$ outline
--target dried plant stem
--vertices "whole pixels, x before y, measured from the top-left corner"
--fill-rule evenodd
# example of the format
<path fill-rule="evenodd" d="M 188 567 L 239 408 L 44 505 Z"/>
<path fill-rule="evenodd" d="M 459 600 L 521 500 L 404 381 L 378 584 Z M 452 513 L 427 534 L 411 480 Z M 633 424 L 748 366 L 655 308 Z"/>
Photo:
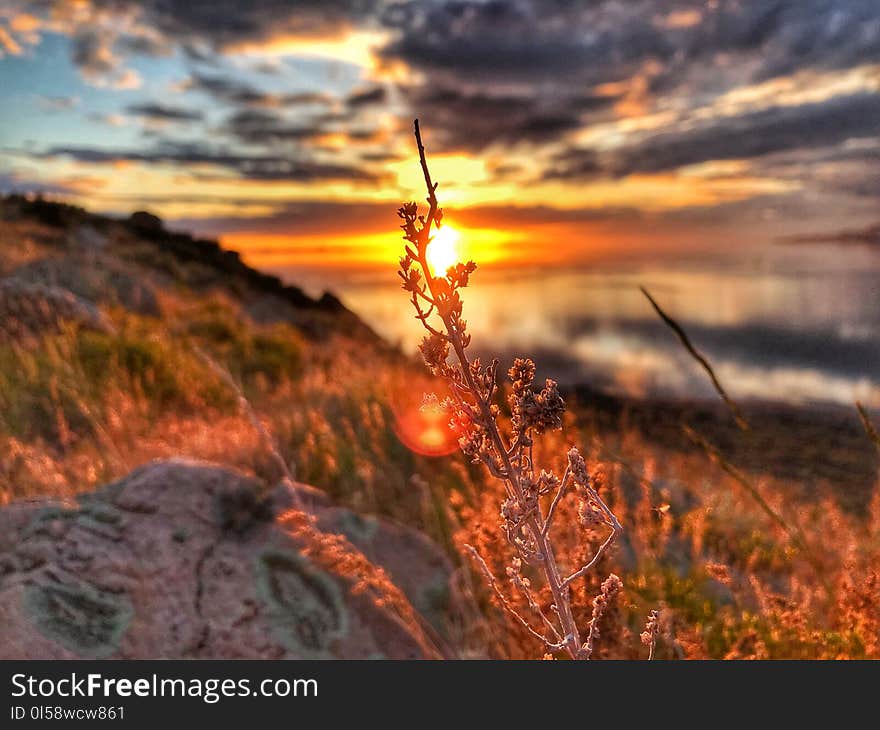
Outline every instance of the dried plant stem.
<path fill-rule="evenodd" d="M 716 463 L 739 483 L 766 514 L 788 534 L 794 544 L 803 554 L 813 568 L 826 590 L 830 592 L 830 587 L 825 577 L 822 565 L 815 554 L 809 547 L 801 530 L 797 527 L 793 526 L 771 507 L 760 492 L 742 472 L 727 460 L 723 456 L 717 448 L 684 423 L 682 428 L 690 440 L 699 447 Z M 665 324 L 670 327 L 688 352 L 702 367 L 709 376 L 716 391 L 730 410 L 737 425 L 744 431 L 748 431 L 749 427 L 736 403 L 725 391 L 708 360 L 694 347 L 684 329 L 660 307 L 658 303 L 644 287 L 639 287 Z M 877 435 L 872 426 L 863 408 L 857 403 L 858 409 L 869 435 L 876 439 Z M 875 442 L 880 449 L 880 441 Z"/>
<path fill-rule="evenodd" d="M 649 651 L 648 660 L 650 661 L 654 659 L 657 640 L 660 632 L 660 615 L 658 610 L 651 610 L 646 621 L 645 629 L 640 636 L 642 643 L 649 647 Z"/>
<path fill-rule="evenodd" d="M 296 483 L 292 469 L 282 456 L 274 439 L 229 371 L 214 360 L 211 356 L 198 346 L 194 346 L 194 350 L 198 356 L 236 395 L 240 412 L 245 414 L 267 451 L 282 475 L 284 483 L 289 489 L 295 504 L 299 510 L 303 507 L 299 492 L 296 488 Z"/>
<path fill-rule="evenodd" d="M 468 544 L 463 545 L 469 552 L 472 558 L 479 568 L 486 580 L 498 599 L 503 609 L 507 612 L 534 637 L 539 640 L 550 648 L 560 648 L 559 642 L 555 643 L 535 629 L 510 603 L 500 588 L 498 581 L 492 573 L 485 561 L 475 548 Z M 552 627 L 554 634 L 556 629 Z"/>
<path fill-rule="evenodd" d="M 466 352 L 471 337 L 466 333 L 458 290 L 467 285 L 468 275 L 475 269 L 474 263 L 461 264 L 439 277 L 432 271 L 427 256 L 432 226 L 440 227 L 442 215 L 436 196 L 437 184 L 431 180 L 418 120 L 414 121 L 414 132 L 427 193 L 428 213 L 419 217 L 414 202 L 400 209 L 407 246 L 400 273 L 419 320 L 430 334 L 421 347 L 430 368 L 450 381 L 454 411 L 470 430 L 461 447 L 476 461 L 482 461 L 493 475 L 503 482 L 508 499 L 501 511 L 508 510 L 508 540 L 516 547 L 521 559 L 541 569 L 552 597 L 552 607 L 556 625 L 542 612 L 517 568 L 507 569 L 515 586 L 523 593 L 531 609 L 539 615 L 552 636 L 542 635 L 520 616 L 505 597 L 487 564 L 471 546 L 467 548 L 506 611 L 551 650 L 563 649 L 572 658 L 588 658 L 592 648 L 582 642 L 570 601 L 570 584 L 594 566 L 622 531 L 618 521 L 591 484 L 584 465 L 576 449 L 569 453 L 569 465 L 561 481 L 552 478 L 558 489 L 546 514 L 542 511 L 539 498 L 551 490 L 550 477 L 544 473 L 536 480 L 532 459 L 532 432 L 542 433 L 545 427 L 560 427 L 562 402 L 551 380 L 538 395 L 529 389 L 535 371 L 530 361 L 517 361 L 511 371 L 521 373 L 514 385 L 514 397 L 521 412 L 509 444 L 499 428 L 497 407 L 492 403 L 497 392 L 497 360 L 487 367 L 469 359 Z M 572 479 L 589 505 L 587 512 L 590 518 L 609 527 L 611 532 L 588 563 L 564 578 L 554 552 L 550 530 L 553 519 Z M 432 327 L 427 320 L 434 313 L 443 323 L 442 330 Z M 447 364 L 449 348 L 454 352 L 458 367 Z"/>
<path fill-rule="evenodd" d="M 571 475 L 571 468 L 566 468 L 555 497 L 552 501 L 547 513 L 542 531 L 546 535 L 550 528 L 557 508 L 563 497 L 567 489 Z"/>
<path fill-rule="evenodd" d="M 867 411 L 860 402 L 856 402 L 856 406 L 863 426 L 868 436 L 875 446 L 875 447 L 880 455 L 880 435 L 876 429 Z"/>
<path fill-rule="evenodd" d="M 693 443 L 701 448 L 711 460 L 717 464 L 739 484 L 744 488 L 749 495 L 771 520 L 781 527 L 804 556 L 813 568 L 820 581 L 830 594 L 831 589 L 825 577 L 825 572 L 821 563 L 818 558 L 808 545 L 801 529 L 791 524 L 770 505 L 757 488 L 745 474 L 727 460 L 716 447 L 687 425 L 682 425 L 683 431 Z"/>
<path fill-rule="evenodd" d="M 736 424 L 742 431 L 749 431 L 749 426 L 736 403 L 726 392 L 708 360 L 695 348 L 683 328 L 670 316 L 662 309 L 646 288 L 640 287 L 641 291 L 651 304 L 655 311 L 661 319 L 676 335 L 681 343 L 687 351 L 703 369 L 709 377 L 715 390 L 730 410 Z"/>
<path fill-rule="evenodd" d="M 613 530 L 595 553 L 592 559 L 576 571 L 563 580 L 562 585 L 566 589 L 571 583 L 587 574 L 598 562 L 611 545 L 618 534 L 619 530 Z"/>

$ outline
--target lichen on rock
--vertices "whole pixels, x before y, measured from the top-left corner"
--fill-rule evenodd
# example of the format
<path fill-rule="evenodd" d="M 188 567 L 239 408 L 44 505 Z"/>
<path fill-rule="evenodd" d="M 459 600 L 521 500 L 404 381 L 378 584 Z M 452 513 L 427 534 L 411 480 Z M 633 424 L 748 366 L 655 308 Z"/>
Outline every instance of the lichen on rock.
<path fill-rule="evenodd" d="M 267 606 L 271 623 L 285 645 L 303 658 L 326 658 L 334 641 L 346 635 L 348 627 L 348 618 L 339 587 L 333 578 L 313 565 L 298 553 L 273 551 L 264 551 L 257 557 L 256 566 L 258 593 Z"/>
<path fill-rule="evenodd" d="M 67 649 L 84 658 L 101 658 L 109 656 L 118 650 L 120 640 L 129 626 L 133 610 L 126 596 L 99 591 L 86 585 L 36 584 L 27 587 L 24 594 L 24 601 L 27 613 L 40 632 L 49 639 L 56 641 Z"/>
<path fill-rule="evenodd" d="M 425 632 L 408 599 L 355 544 L 317 524 L 320 513 L 356 523 L 343 509 L 320 506 L 321 499 L 310 499 L 310 512 L 292 510 L 290 488 L 269 489 L 252 477 L 211 464 L 176 459 L 149 464 L 114 483 L 69 502 L 29 506 L 12 504 L 0 510 L 0 643 L 4 658 L 206 658 L 225 659 L 364 658 L 379 655 L 395 658 L 432 658 L 440 656 L 435 643 Z M 377 549 L 386 539 L 382 520 L 370 544 Z"/>

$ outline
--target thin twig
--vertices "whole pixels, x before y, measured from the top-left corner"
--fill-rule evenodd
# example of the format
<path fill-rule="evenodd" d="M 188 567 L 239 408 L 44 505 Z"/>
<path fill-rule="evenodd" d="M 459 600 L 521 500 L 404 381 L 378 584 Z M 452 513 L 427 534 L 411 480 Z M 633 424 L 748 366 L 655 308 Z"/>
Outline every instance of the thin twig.
<path fill-rule="evenodd" d="M 712 461 L 716 463 L 738 483 L 742 486 L 751 497 L 772 521 L 779 525 L 801 551 L 814 570 L 820 581 L 829 593 L 831 589 L 825 577 L 823 566 L 808 545 L 800 528 L 792 525 L 769 504 L 760 492 L 742 472 L 725 458 L 717 448 L 688 426 L 682 425 L 683 431 L 693 443 L 700 447 Z"/>
<path fill-rule="evenodd" d="M 552 501 L 545 519 L 542 532 L 545 536 L 550 528 L 557 508 L 566 490 L 568 482 L 571 476 L 571 472 L 570 467 L 567 467 L 564 473 L 557 492 Z"/>
<path fill-rule="evenodd" d="M 607 550 L 613 543 L 620 531 L 612 526 L 612 531 L 601 545 L 591 560 L 579 569 L 563 580 L 562 587 L 568 587 L 571 583 L 589 572 L 598 562 Z"/>
<path fill-rule="evenodd" d="M 303 507 L 299 492 L 295 487 L 296 483 L 292 469 L 282 456 L 275 441 L 233 377 L 229 371 L 217 362 L 200 347 L 194 345 L 194 351 L 205 364 L 235 392 L 240 411 L 247 416 L 254 429 L 283 476 L 284 483 L 289 489 L 297 509 L 302 509 Z"/>
<path fill-rule="evenodd" d="M 863 426 L 868 436 L 874 444 L 879 454 L 880 452 L 880 436 L 867 411 L 860 402 L 856 402 L 856 406 Z"/>
<path fill-rule="evenodd" d="M 694 347 L 686 333 L 680 325 L 662 309 L 646 288 L 640 287 L 641 291 L 651 304 L 655 311 L 661 319 L 676 335 L 689 354 L 697 361 L 708 375 L 715 390 L 730 410 L 737 425 L 742 431 L 749 431 L 749 426 L 736 403 L 725 391 L 708 360 Z"/>
<path fill-rule="evenodd" d="M 556 627 L 539 606 L 530 588 L 519 574 L 515 573 L 511 577 L 511 581 L 523 596 L 526 600 L 531 610 L 539 616 L 544 624 L 550 631 L 552 635 L 556 638 L 557 642 L 561 640 L 561 638 Z"/>
<path fill-rule="evenodd" d="M 549 641 L 546 637 L 534 629 L 529 622 L 518 613 L 509 602 L 501 590 L 495 577 L 492 573 L 485 561 L 475 548 L 468 544 L 463 545 L 470 553 L 473 559 L 477 564 L 499 601 L 503 609 L 511 615 L 533 636 L 549 646 L 553 646 L 553 642 Z"/>

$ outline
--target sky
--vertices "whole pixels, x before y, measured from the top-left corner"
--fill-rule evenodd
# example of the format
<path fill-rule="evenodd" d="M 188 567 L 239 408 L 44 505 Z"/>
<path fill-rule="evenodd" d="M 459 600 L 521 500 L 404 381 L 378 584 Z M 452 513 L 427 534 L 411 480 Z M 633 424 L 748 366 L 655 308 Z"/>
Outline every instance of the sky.
<path fill-rule="evenodd" d="M 388 266 L 399 249 L 395 211 L 401 201 L 425 197 L 412 137 L 412 118 L 420 118 L 440 199 L 468 254 L 485 263 L 565 265 L 636 252 L 690 250 L 716 255 L 785 238 L 875 237 L 880 177 L 880 4 L 875 0 L 582 0 L 412 0 L 251 0 L 0 0 L 0 192 L 40 192 L 118 216 L 149 208 L 174 226 L 218 237 L 259 266 Z"/>

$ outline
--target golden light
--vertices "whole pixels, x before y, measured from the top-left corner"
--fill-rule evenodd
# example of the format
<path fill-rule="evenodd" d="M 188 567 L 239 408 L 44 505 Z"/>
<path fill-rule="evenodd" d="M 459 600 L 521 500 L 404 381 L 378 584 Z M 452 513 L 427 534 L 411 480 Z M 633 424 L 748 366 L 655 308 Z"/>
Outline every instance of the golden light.
<path fill-rule="evenodd" d="M 448 225 L 444 225 L 435 233 L 427 247 L 426 255 L 428 263 L 435 275 L 442 275 L 459 260 L 457 245 L 460 237 L 459 233 Z"/>
<path fill-rule="evenodd" d="M 458 434 L 450 428 L 450 415 L 438 401 L 425 402 L 423 393 L 438 390 L 442 396 L 444 392 L 442 386 L 433 380 L 419 380 L 415 382 L 408 376 L 405 380 L 401 379 L 391 386 L 388 393 L 388 398 L 394 417 L 393 430 L 402 444 L 415 453 L 425 456 L 444 456 L 458 450 Z"/>

